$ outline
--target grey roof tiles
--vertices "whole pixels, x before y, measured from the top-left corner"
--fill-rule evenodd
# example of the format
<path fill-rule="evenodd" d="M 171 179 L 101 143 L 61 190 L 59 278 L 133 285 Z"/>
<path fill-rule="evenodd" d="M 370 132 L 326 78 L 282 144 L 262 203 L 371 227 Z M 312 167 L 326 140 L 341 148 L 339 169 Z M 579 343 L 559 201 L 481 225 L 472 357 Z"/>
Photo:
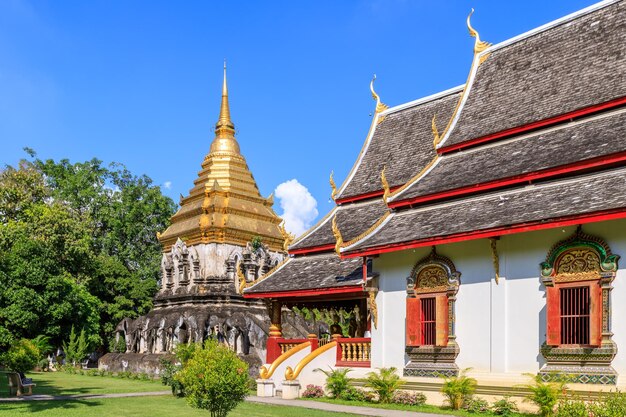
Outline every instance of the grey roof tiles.
<path fill-rule="evenodd" d="M 568 216 L 586 214 L 607 210 L 626 209 L 626 167 L 600 173 L 583 175 L 576 177 L 477 196 L 416 208 L 399 211 L 391 215 L 385 223 L 367 238 L 346 249 L 345 252 L 353 252 L 381 246 L 439 238 L 462 233 L 481 231 L 534 222 L 548 222 Z"/>
<path fill-rule="evenodd" d="M 363 284 L 362 271 L 362 262 L 360 258 L 345 260 L 341 260 L 334 252 L 290 258 L 282 267 L 264 280 L 245 290 L 246 294 L 300 290 L 353 286 L 357 287 Z"/>
<path fill-rule="evenodd" d="M 545 170 L 626 151 L 626 108 L 553 128 L 533 133 L 525 136 L 443 156 L 437 164 L 424 176 L 393 198 L 392 201 L 410 200 L 414 198 L 509 178 L 517 177 L 530 173 Z"/>
<path fill-rule="evenodd" d="M 461 108 L 458 120 L 448 139 L 439 146 L 445 147 L 549 118 L 626 96 L 626 2 L 621 1 L 590 13 L 581 15 L 550 29 L 536 33 L 491 52 L 485 62 L 479 66 L 465 103 Z"/>
<path fill-rule="evenodd" d="M 387 165 L 386 176 L 391 187 L 403 185 L 418 171 L 429 163 L 436 154 L 434 148 L 431 127 L 432 118 L 436 114 L 438 127 L 442 130 L 450 118 L 460 96 L 459 90 L 423 103 L 387 114 L 383 122 L 376 126 L 374 133 L 369 144 L 362 157 L 360 164 L 354 168 L 353 176 L 337 197 L 342 199 L 383 190 L 380 176 L 384 166 Z"/>

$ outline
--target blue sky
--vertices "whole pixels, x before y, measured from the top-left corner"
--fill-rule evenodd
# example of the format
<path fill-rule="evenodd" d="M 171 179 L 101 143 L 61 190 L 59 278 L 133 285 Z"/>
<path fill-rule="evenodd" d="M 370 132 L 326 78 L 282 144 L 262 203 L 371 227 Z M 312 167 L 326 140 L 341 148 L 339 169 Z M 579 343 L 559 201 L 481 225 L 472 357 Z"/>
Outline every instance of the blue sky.
<path fill-rule="evenodd" d="M 496 43 L 595 3 L 591 0 L 545 1 L 497 1 L 475 0 L 433 1 L 383 0 L 363 1 L 191 2 L 139 1 L 44 1 L 0 0 L 0 165 L 15 163 L 24 156 L 23 146 L 34 148 L 40 157 L 80 161 L 95 158 L 123 163 L 136 174 L 148 174 L 176 201 L 189 190 L 211 141 L 219 109 L 223 58 L 227 58 L 231 110 L 241 147 L 263 195 L 267 196 L 283 183 L 294 178 L 311 192 L 320 217 L 330 209 L 328 177 L 332 169 L 339 185 L 349 172 L 367 134 L 374 105 L 367 87 L 373 73 L 377 74 L 376 90 L 390 107 L 464 83 L 470 67 L 473 43 L 464 24 L 471 7 L 477 9 L 471 21 L 483 40 Z M 305 225 L 313 220 L 312 199 L 308 199 Z M 278 199 L 274 210 L 282 213 Z"/>

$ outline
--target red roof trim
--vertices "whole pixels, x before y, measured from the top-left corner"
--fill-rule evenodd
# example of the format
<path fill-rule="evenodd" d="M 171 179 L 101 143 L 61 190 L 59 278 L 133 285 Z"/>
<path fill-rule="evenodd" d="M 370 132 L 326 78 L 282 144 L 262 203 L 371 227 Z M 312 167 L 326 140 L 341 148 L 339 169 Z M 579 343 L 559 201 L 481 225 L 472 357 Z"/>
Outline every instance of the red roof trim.
<path fill-rule="evenodd" d="M 336 204 L 340 205 L 342 204 L 360 201 L 365 200 L 376 197 L 383 196 L 385 190 L 379 190 L 372 192 L 358 195 L 350 197 L 342 198 L 335 200 Z M 401 187 L 401 185 L 398 186 L 390 187 L 390 192 L 393 192 Z"/>
<path fill-rule="evenodd" d="M 626 208 L 604 211 L 588 214 L 577 215 L 546 222 L 541 221 L 524 223 L 516 225 L 496 228 L 479 231 L 466 232 L 452 235 L 379 246 L 365 250 L 342 254 L 342 258 L 349 258 L 379 254 L 398 251 L 426 246 L 445 244 L 478 239 L 547 229 L 582 224 L 626 218 Z"/>
<path fill-rule="evenodd" d="M 329 251 L 334 251 L 335 249 L 335 244 L 326 244 L 328 245 L 323 245 L 306 248 L 291 250 L 289 252 L 290 255 L 296 255 L 313 253 Z"/>
<path fill-rule="evenodd" d="M 484 183 L 459 188 L 432 194 L 419 196 L 409 199 L 395 201 L 388 204 L 389 208 L 396 208 L 409 206 L 414 204 L 423 203 L 446 198 L 456 197 L 483 191 L 512 185 L 579 171 L 622 162 L 626 162 L 626 151 L 614 154 L 590 159 L 569 164 L 558 167 L 532 172 L 525 174 L 501 179 Z"/>
<path fill-rule="evenodd" d="M 299 290 L 276 292 L 258 293 L 246 294 L 244 291 L 243 298 L 275 298 L 298 297 L 323 296 L 334 294 L 345 294 L 349 293 L 360 294 L 364 292 L 363 288 L 359 285 L 353 285 L 355 286 L 327 288 L 323 288 L 304 290 Z"/>
<path fill-rule="evenodd" d="M 443 154 L 463 149 L 499 139 L 543 127 L 594 113 L 616 107 L 621 105 L 626 104 L 626 96 L 603 103 L 590 106 L 550 118 L 505 130 L 451 145 L 442 147 L 437 150 L 438 154 Z"/>

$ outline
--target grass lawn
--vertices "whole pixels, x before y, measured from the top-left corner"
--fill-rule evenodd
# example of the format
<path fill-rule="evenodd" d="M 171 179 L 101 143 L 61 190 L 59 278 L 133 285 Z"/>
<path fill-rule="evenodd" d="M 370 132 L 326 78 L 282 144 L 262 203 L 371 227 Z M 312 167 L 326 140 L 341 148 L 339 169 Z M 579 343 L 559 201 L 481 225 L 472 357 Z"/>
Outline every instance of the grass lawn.
<path fill-rule="evenodd" d="M 33 394 L 59 395 L 120 393 L 143 392 L 169 390 L 169 387 L 163 385 L 158 381 L 141 381 L 118 378 L 80 375 L 73 375 L 63 372 L 32 372 L 27 374 L 37 386 L 33 390 Z M 8 397 L 8 382 L 6 373 L 0 371 L 0 397 Z"/>
<path fill-rule="evenodd" d="M 195 409 L 189 406 L 184 399 L 178 399 L 171 396 L 160 396 L 158 397 L 144 397 L 105 399 L 81 401 L 40 401 L 13 403 L 0 403 L 0 413 L 1 417 L 23 416 L 34 412 L 37 417 L 133 417 L 206 417 L 210 415 L 208 411 Z M 292 407 L 277 406 L 249 403 L 243 403 L 230 413 L 228 417 L 301 417 L 305 415 L 309 417 L 358 417 L 352 414 L 335 413 Z"/>
<path fill-rule="evenodd" d="M 409 411 L 426 413 L 450 415 L 469 417 L 475 417 L 480 414 L 466 412 L 461 410 L 457 411 L 432 405 L 413 406 L 400 404 L 382 404 L 358 401 L 350 401 L 338 399 L 324 398 L 314 398 L 310 399 L 304 399 L 311 401 L 319 401 L 334 404 L 348 405 L 397 410 Z M 510 416 L 515 417 L 529 417 L 531 416 L 536 417 L 536 414 L 515 413 Z"/>

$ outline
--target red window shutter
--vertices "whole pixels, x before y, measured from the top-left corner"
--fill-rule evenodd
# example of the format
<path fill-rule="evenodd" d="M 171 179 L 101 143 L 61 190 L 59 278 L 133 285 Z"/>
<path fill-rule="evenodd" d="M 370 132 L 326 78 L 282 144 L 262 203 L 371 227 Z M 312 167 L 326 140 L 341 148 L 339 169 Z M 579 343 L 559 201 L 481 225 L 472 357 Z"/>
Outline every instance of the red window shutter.
<path fill-rule="evenodd" d="M 421 335 L 421 325 L 420 321 L 421 317 L 421 303 L 419 298 L 406 298 L 406 346 L 418 346 L 422 344 Z"/>
<path fill-rule="evenodd" d="M 602 338 L 602 289 L 599 282 L 593 282 L 590 287 L 590 336 L 589 341 L 592 346 L 600 346 Z"/>
<path fill-rule="evenodd" d="M 546 343 L 551 346 L 558 346 L 561 342 L 561 328 L 560 305 L 560 300 L 559 289 L 555 286 L 548 286 L 546 289 L 546 298 L 547 320 Z"/>
<path fill-rule="evenodd" d="M 434 298 L 436 298 L 436 346 L 447 346 L 448 342 L 449 326 L 448 316 L 449 312 L 448 299 L 447 295 L 443 295 L 438 295 Z"/>

